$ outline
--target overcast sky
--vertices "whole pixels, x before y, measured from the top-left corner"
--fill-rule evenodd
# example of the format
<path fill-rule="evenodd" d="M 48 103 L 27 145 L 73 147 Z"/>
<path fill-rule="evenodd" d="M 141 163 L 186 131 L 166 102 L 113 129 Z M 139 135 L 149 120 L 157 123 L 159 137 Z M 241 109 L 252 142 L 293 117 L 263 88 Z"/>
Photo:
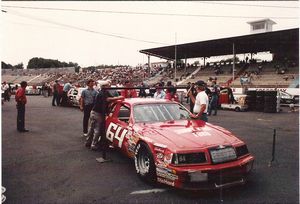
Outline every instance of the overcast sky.
<path fill-rule="evenodd" d="M 175 44 L 175 32 L 177 37 L 177 44 L 251 34 L 248 22 L 265 18 L 269 18 L 278 23 L 273 26 L 274 31 L 299 27 L 299 8 L 298 1 L 277 1 L 271 2 L 253 1 L 197 2 L 136 2 L 87 2 L 83 1 L 71 2 L 41 2 L 31 1 L 27 2 L 1 1 L 2 8 L 1 17 L 1 60 L 14 65 L 22 62 L 26 66 L 29 60 L 34 57 L 40 57 L 68 62 L 77 62 L 81 67 L 104 64 L 127 64 L 135 66 L 140 63 L 147 63 L 147 57 L 138 50 Z M 157 58 L 151 57 L 151 61 L 161 61 Z"/>

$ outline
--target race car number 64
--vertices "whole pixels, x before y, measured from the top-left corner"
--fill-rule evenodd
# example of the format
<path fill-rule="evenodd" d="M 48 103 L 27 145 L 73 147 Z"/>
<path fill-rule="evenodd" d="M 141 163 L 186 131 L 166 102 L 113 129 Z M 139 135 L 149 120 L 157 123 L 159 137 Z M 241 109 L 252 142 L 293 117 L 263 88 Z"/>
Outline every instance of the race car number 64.
<path fill-rule="evenodd" d="M 110 123 L 107 129 L 106 136 L 109 141 L 113 142 L 114 137 L 117 141 L 118 139 L 118 145 L 120 149 L 122 145 L 122 143 L 123 141 L 125 136 L 128 131 L 127 129 L 123 129 L 121 128 L 123 127 L 116 125 L 118 124 L 112 123 Z M 122 130 L 122 133 L 120 133 L 121 131 Z"/>

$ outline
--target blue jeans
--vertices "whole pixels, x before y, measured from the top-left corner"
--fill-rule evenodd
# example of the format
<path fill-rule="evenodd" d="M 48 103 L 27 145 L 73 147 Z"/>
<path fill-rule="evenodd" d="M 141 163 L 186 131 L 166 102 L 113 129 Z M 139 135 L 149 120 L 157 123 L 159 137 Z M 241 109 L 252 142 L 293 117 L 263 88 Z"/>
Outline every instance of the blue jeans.
<path fill-rule="evenodd" d="M 217 109 L 218 101 L 218 97 L 217 95 L 213 95 L 209 104 L 208 111 L 208 115 L 211 115 L 212 111 L 213 109 L 214 111 L 214 115 L 217 115 Z"/>
<path fill-rule="evenodd" d="M 202 113 L 202 115 L 201 115 L 197 118 L 195 119 L 198 120 L 199 120 L 199 119 L 204 121 L 207 122 L 208 122 L 208 120 L 207 113 Z"/>

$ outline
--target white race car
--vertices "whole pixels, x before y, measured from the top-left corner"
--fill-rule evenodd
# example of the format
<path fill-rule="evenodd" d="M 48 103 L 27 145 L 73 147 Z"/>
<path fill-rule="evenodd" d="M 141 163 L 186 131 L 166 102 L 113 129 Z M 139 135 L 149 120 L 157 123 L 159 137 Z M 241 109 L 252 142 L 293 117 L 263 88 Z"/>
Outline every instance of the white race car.
<path fill-rule="evenodd" d="M 82 91 L 87 88 L 85 88 L 79 87 L 81 88 L 71 88 L 68 93 L 67 95 L 70 103 L 73 107 L 74 106 L 79 107 L 80 103 L 80 100 L 82 92 Z"/>

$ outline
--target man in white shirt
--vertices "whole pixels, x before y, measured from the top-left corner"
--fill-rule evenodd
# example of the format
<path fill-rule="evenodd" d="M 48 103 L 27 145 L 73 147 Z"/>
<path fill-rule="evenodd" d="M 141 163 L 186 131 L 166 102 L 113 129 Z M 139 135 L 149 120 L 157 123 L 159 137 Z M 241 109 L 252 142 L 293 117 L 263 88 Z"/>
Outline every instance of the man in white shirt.
<path fill-rule="evenodd" d="M 165 96 L 166 94 L 162 88 L 163 84 L 162 86 L 162 83 L 158 83 L 156 86 L 156 92 L 154 94 L 154 98 L 159 99 L 165 99 Z"/>
<path fill-rule="evenodd" d="M 4 101 L 9 101 L 10 100 L 9 93 L 9 86 L 6 82 L 5 80 L 2 84 L 2 87 L 1 88 L 4 94 L 3 93 Z"/>
<path fill-rule="evenodd" d="M 191 117 L 196 119 L 200 119 L 206 122 L 208 121 L 207 115 L 209 100 L 207 94 L 205 93 L 205 89 L 206 85 L 204 81 L 203 81 L 200 80 L 195 83 L 197 94 L 196 98 L 193 96 L 191 92 L 189 93 L 188 93 L 192 101 L 195 105 L 194 104 L 193 114 L 191 114 Z"/>

